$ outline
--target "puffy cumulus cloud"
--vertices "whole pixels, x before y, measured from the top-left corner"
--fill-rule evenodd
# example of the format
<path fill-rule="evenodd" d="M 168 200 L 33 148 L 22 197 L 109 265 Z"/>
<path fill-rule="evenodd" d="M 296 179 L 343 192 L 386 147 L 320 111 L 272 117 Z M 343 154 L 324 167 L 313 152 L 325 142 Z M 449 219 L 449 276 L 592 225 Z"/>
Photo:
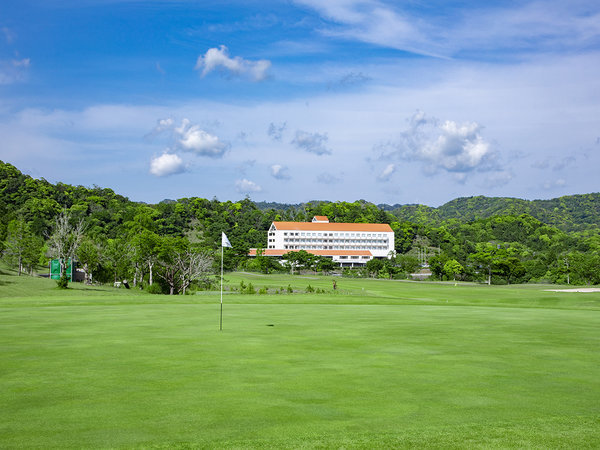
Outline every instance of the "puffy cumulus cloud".
<path fill-rule="evenodd" d="M 378 176 L 377 179 L 380 181 L 388 181 L 393 174 L 396 170 L 396 165 L 392 163 L 389 163 Z"/>
<path fill-rule="evenodd" d="M 236 191 L 242 194 L 247 194 L 254 193 L 262 191 L 262 187 L 254 182 L 244 178 L 240 180 L 236 180 L 235 185 Z"/>
<path fill-rule="evenodd" d="M 498 158 L 490 143 L 483 138 L 481 134 L 482 126 L 475 122 L 458 123 L 450 120 L 442 121 L 435 118 L 429 118 L 423 112 L 419 111 L 409 119 L 409 128 L 401 134 L 399 140 L 387 143 L 379 148 L 381 152 L 380 159 L 398 158 L 408 161 L 417 161 L 422 163 L 424 172 L 431 175 L 435 174 L 439 169 L 452 173 L 467 174 L 474 171 L 499 171 Z M 463 182 L 465 177 L 460 176 L 458 180 Z"/>
<path fill-rule="evenodd" d="M 158 119 L 155 127 L 147 134 L 143 137 L 147 138 L 154 138 L 158 136 L 167 131 L 172 131 L 174 126 L 174 120 L 171 118 L 167 118 L 165 119 Z"/>
<path fill-rule="evenodd" d="M 168 152 L 164 152 L 161 156 L 155 157 L 151 159 L 150 166 L 150 173 L 156 176 L 162 177 L 165 176 L 181 173 L 185 171 L 185 166 L 183 161 L 178 155 Z"/>
<path fill-rule="evenodd" d="M 215 70 L 221 70 L 237 76 L 246 76 L 255 81 L 261 81 L 267 78 L 271 62 L 267 60 L 260 60 L 254 61 L 246 60 L 240 57 L 230 57 L 227 46 L 222 45 L 218 48 L 210 48 L 205 54 L 198 57 L 195 69 L 200 70 L 203 77 Z"/>
<path fill-rule="evenodd" d="M 159 119 L 155 127 L 146 137 L 152 138 L 165 133 L 169 133 L 172 139 L 171 146 L 165 150 L 161 156 L 152 158 L 150 166 L 150 173 L 157 176 L 163 176 L 181 173 L 186 169 L 182 159 L 178 154 L 182 152 L 189 152 L 199 156 L 204 156 L 212 158 L 221 158 L 229 147 L 229 144 L 221 141 L 218 137 L 204 130 L 198 125 L 192 124 L 189 119 L 183 119 L 180 126 L 176 126 L 175 121 L 171 118 Z"/>
<path fill-rule="evenodd" d="M 283 132 L 284 132 L 287 126 L 287 122 L 284 122 L 279 124 L 271 123 L 270 124 L 267 133 L 269 137 L 276 141 L 281 141 L 283 136 Z"/>
<path fill-rule="evenodd" d="M 206 156 L 214 158 L 221 158 L 229 147 L 229 145 L 223 142 L 216 136 L 200 128 L 200 125 L 193 125 L 188 119 L 184 119 L 180 127 L 176 127 L 174 131 L 177 136 L 177 144 L 182 150 L 189 151 L 201 156 Z"/>
<path fill-rule="evenodd" d="M 300 130 L 296 130 L 295 138 L 290 142 L 298 148 L 318 155 L 331 154 L 331 150 L 326 147 L 326 144 L 328 140 L 327 134 L 316 133 L 312 133 Z"/>
<path fill-rule="evenodd" d="M 275 178 L 276 179 L 283 180 L 287 180 L 291 178 L 291 177 L 288 172 L 288 168 L 284 166 L 277 164 L 270 166 L 271 176 Z"/>

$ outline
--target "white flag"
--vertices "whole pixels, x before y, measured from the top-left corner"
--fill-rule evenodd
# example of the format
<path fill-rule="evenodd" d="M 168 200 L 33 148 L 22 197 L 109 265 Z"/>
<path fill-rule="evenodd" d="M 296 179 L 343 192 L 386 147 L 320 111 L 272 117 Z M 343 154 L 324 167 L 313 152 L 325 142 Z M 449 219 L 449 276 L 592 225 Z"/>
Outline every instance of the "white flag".
<path fill-rule="evenodd" d="M 223 231 L 222 233 L 222 247 L 228 247 L 232 248 L 232 246 L 227 237 L 225 233 Z"/>

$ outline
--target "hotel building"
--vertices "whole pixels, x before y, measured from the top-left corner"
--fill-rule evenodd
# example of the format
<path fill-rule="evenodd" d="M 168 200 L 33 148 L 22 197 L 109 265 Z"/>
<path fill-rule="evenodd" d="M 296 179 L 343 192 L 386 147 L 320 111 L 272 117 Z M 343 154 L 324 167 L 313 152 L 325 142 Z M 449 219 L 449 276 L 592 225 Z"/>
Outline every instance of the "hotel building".
<path fill-rule="evenodd" d="M 331 223 L 326 216 L 315 216 L 311 222 L 273 222 L 269 229 L 267 246 L 263 251 L 263 256 L 281 256 L 290 251 L 304 250 L 315 255 L 330 257 L 343 267 L 361 266 L 373 258 L 388 258 L 394 252 L 394 233 L 388 224 L 346 223 Z M 256 256 L 256 249 L 251 249 L 250 256 Z"/>

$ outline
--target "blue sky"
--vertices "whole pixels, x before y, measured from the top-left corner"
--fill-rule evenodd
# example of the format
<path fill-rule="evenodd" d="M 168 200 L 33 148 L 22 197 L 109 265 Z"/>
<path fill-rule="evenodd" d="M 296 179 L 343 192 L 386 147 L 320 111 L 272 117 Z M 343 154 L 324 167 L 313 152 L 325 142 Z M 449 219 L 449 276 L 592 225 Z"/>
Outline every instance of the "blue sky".
<path fill-rule="evenodd" d="M 456 197 L 476 195 L 545 198 L 600 191 L 600 4 L 596 1 L 412 1 L 358 0 L 220 1 L 24 0 L 0 3 L 0 159 L 33 176 L 77 185 L 109 187 L 133 200 L 149 202 L 195 196 L 231 201 L 243 198 L 294 203 L 316 199 L 440 205 Z"/>

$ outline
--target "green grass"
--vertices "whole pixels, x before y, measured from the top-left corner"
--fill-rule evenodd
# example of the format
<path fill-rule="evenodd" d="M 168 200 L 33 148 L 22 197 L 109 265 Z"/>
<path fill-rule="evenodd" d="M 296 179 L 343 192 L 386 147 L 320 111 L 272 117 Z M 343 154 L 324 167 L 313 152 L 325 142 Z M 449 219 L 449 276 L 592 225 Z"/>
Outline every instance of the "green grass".
<path fill-rule="evenodd" d="M 476 447 L 598 448 L 600 439 L 600 293 L 576 294 L 545 292 L 546 286 L 485 286 L 397 282 L 382 280 L 337 279 L 339 291 L 332 293 L 332 277 L 264 276 L 248 274 L 226 274 L 226 285 L 239 286 L 240 279 L 271 291 L 289 284 L 299 293 L 274 295 L 224 294 L 224 330 L 219 332 L 219 293 L 173 297 L 107 288 L 89 289 L 77 284 L 67 291 L 56 290 L 52 281 L 13 276 L 4 271 L 0 281 L 0 448 L 25 447 L 201 447 L 354 448 L 423 447 L 453 448 Z M 308 284 L 330 292 L 322 294 L 302 294 Z"/>

